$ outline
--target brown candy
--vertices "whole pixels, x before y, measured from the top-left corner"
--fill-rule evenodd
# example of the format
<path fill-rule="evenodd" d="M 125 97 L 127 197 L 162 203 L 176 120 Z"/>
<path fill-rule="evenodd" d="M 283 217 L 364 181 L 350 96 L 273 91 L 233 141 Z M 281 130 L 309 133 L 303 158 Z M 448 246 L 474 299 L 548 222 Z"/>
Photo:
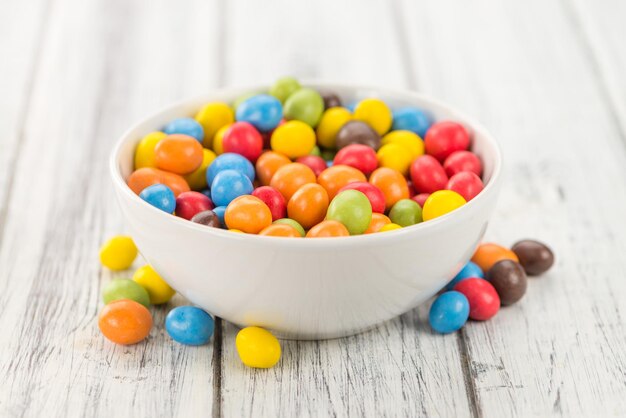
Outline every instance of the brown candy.
<path fill-rule="evenodd" d="M 527 286 L 527 277 L 524 270 L 520 264 L 511 260 L 503 260 L 496 263 L 486 274 L 486 278 L 495 288 L 500 298 L 502 305 L 510 305 L 520 300 L 526 292 Z"/>
<path fill-rule="evenodd" d="M 321 95 L 323 99 L 324 103 L 324 108 L 327 109 L 334 107 L 337 107 L 341 106 L 341 101 L 339 97 L 334 93 L 324 93 Z"/>
<path fill-rule="evenodd" d="M 372 129 L 367 123 L 360 121 L 349 121 L 338 131 L 336 138 L 336 146 L 338 150 L 350 144 L 361 144 L 366 145 L 376 150 L 380 147 L 381 139 L 377 132 Z"/>
<path fill-rule="evenodd" d="M 195 215 L 191 218 L 191 221 L 197 223 L 207 226 L 211 227 L 220 228 L 220 222 L 218 216 L 211 210 L 207 210 L 200 212 Z"/>
<path fill-rule="evenodd" d="M 518 256 L 519 262 L 522 266 L 527 274 L 531 276 L 539 275 L 550 269 L 554 262 L 554 255 L 550 248 L 538 241 L 532 240 L 523 240 L 518 242 L 512 247 L 512 251 Z"/>

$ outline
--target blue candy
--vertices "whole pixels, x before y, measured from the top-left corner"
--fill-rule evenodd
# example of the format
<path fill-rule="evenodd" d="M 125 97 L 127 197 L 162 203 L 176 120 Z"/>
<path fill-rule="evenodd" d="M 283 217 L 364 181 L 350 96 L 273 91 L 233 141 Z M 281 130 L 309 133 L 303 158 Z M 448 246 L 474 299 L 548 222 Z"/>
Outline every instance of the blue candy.
<path fill-rule="evenodd" d="M 181 118 L 170 121 L 163 130 L 163 132 L 169 135 L 174 134 L 182 134 L 187 135 L 193 137 L 202 143 L 204 136 L 204 132 L 203 128 L 200 123 L 195 120 L 191 118 Z"/>
<path fill-rule="evenodd" d="M 470 260 L 451 281 L 446 285 L 445 289 L 450 290 L 459 282 L 464 279 L 472 277 L 476 277 L 483 278 L 485 277 L 483 272 L 481 268 Z"/>
<path fill-rule="evenodd" d="M 254 189 L 253 185 L 249 178 L 240 172 L 233 170 L 225 170 L 218 173 L 211 184 L 211 199 L 216 206 L 227 206 L 231 201 L 240 196 L 244 195 L 251 194 Z"/>
<path fill-rule="evenodd" d="M 393 111 L 393 121 L 392 130 L 406 130 L 414 132 L 423 139 L 427 131 L 433 122 L 432 117 L 420 109 L 409 107 L 405 107 L 403 108 L 399 108 Z"/>
<path fill-rule="evenodd" d="M 219 220 L 222 227 L 225 227 L 225 222 L 224 218 L 226 209 L 226 206 L 218 206 L 213 209 L 213 211 L 217 216 Z"/>
<path fill-rule="evenodd" d="M 345 104 L 345 108 L 349 110 L 349 111 L 353 113 L 355 109 L 358 102 L 352 102 L 346 105 Z"/>
<path fill-rule="evenodd" d="M 429 314 L 429 321 L 431 326 L 436 332 L 443 333 L 448 333 L 456 331 L 462 327 L 466 322 L 469 316 L 470 309 L 468 299 L 462 293 L 455 291 L 449 291 L 442 294 L 435 300 L 431 306 Z"/>
<path fill-rule="evenodd" d="M 176 206 L 176 199 L 172 190 L 168 187 L 162 184 L 154 184 L 142 190 L 139 197 L 153 206 L 168 213 L 173 213 Z"/>
<path fill-rule="evenodd" d="M 171 310 L 166 317 L 165 324 L 166 330 L 172 339 L 179 343 L 187 345 L 202 345 L 208 343 L 214 331 L 214 320 L 208 313 L 201 309 L 193 306 L 180 306 Z"/>
<path fill-rule="evenodd" d="M 247 99 L 238 106 L 236 110 L 236 120 L 250 123 L 261 132 L 268 132 L 275 128 L 281 121 L 283 114 L 282 106 L 279 100 L 272 96 L 265 94 L 258 94 Z"/>
<path fill-rule="evenodd" d="M 210 188 L 207 188 L 200 191 L 200 192 L 206 196 L 210 199 L 211 197 L 211 193 Z"/>
<path fill-rule="evenodd" d="M 235 170 L 247 176 L 253 182 L 255 175 L 255 171 L 254 167 L 249 160 L 239 154 L 231 153 L 225 153 L 220 155 L 211 163 L 206 172 L 206 177 L 208 185 L 212 185 L 213 181 L 219 172 L 226 170 Z"/>

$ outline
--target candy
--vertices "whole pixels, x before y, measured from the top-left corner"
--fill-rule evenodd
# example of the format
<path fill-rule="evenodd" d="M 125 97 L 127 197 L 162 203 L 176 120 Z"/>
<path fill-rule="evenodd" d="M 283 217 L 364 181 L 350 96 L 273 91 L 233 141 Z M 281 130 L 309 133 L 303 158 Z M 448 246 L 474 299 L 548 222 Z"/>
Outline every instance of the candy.
<path fill-rule="evenodd" d="M 214 332 L 214 320 L 208 313 L 198 307 L 190 306 L 180 306 L 171 310 L 167 315 L 165 321 L 165 327 L 167 332 L 174 341 L 186 345 L 197 346 L 207 344 Z"/>
<path fill-rule="evenodd" d="M 206 170 L 216 158 L 216 154 L 212 151 L 207 149 L 203 149 L 203 159 L 201 164 L 196 170 L 191 173 L 184 176 L 184 178 L 192 190 L 199 191 L 205 189 L 208 185 L 206 177 Z"/>
<path fill-rule="evenodd" d="M 107 304 L 100 313 L 98 323 L 99 328 L 105 337 L 111 341 L 118 344 L 128 345 L 138 343 L 147 337 L 152 326 L 152 317 L 148 309 L 144 306 L 132 300 L 119 300 Z"/>
<path fill-rule="evenodd" d="M 334 220 L 340 222 L 347 228 L 351 235 L 363 234 L 367 229 L 371 221 L 372 215 L 372 210 L 371 205 L 367 197 L 362 193 L 356 190 L 346 190 L 338 194 L 332 200 L 329 206 L 326 218 L 329 220 Z"/>
<path fill-rule="evenodd" d="M 388 223 L 380 228 L 379 231 L 380 232 L 386 232 L 395 230 L 403 228 L 399 225 L 394 223 Z"/>
<path fill-rule="evenodd" d="M 430 195 L 424 204 L 422 215 L 425 222 L 444 215 L 464 205 L 466 202 L 464 198 L 456 192 L 447 190 L 439 190 Z"/>
<path fill-rule="evenodd" d="M 263 94 L 266 92 L 262 91 L 252 91 L 243 94 L 235 99 L 233 103 L 232 104 L 232 108 L 236 111 L 241 104 L 242 103 L 252 97 L 259 94 Z"/>
<path fill-rule="evenodd" d="M 213 140 L 219 129 L 234 123 L 234 113 L 231 107 L 224 103 L 215 102 L 213 103 L 209 103 L 202 107 L 199 112 L 195 115 L 195 119 L 203 126 L 204 134 L 203 145 L 207 148 L 214 148 L 213 144 Z M 217 154 L 222 153 L 216 151 Z"/>
<path fill-rule="evenodd" d="M 117 271 L 126 269 L 130 267 L 134 261 L 138 253 L 138 251 L 131 237 L 127 236 L 115 236 L 106 242 L 100 249 L 99 256 L 101 264 L 111 270 Z"/>
<path fill-rule="evenodd" d="M 302 236 L 299 231 L 292 226 L 285 224 L 271 224 L 260 231 L 258 235 L 284 237 L 301 238 Z"/>
<path fill-rule="evenodd" d="M 323 147 L 333 149 L 336 145 L 336 139 L 339 132 L 345 124 L 352 120 L 352 114 L 346 109 L 342 107 L 331 107 L 324 112 L 317 126 L 316 131 L 318 143 Z"/>
<path fill-rule="evenodd" d="M 421 193 L 412 197 L 413 200 L 417 203 L 423 208 L 425 202 L 428 198 L 430 195 L 430 193 Z"/>
<path fill-rule="evenodd" d="M 272 220 L 274 221 L 278 219 L 285 218 L 287 214 L 287 205 L 285 200 L 281 193 L 276 189 L 272 187 L 268 186 L 257 187 L 251 194 L 256 197 L 263 201 L 269 208 L 272 215 Z"/>
<path fill-rule="evenodd" d="M 329 108 L 341 106 L 341 101 L 337 94 L 330 92 L 325 92 L 327 93 L 322 93 L 322 97 L 324 102 L 324 105 L 325 109 L 329 109 Z"/>
<path fill-rule="evenodd" d="M 285 123 L 275 129 L 271 136 L 271 149 L 284 155 L 290 158 L 295 158 L 304 156 L 309 154 L 315 146 L 316 141 L 315 132 L 310 126 L 305 123 L 298 120 L 293 120 Z"/>
<path fill-rule="evenodd" d="M 400 145 L 410 154 L 410 161 L 424 154 L 424 144 L 421 138 L 413 132 L 407 130 L 391 131 L 381 139 L 381 145 L 395 144 Z"/>
<path fill-rule="evenodd" d="M 502 305 L 510 305 L 515 303 L 523 297 L 526 291 L 528 282 L 526 274 L 522 266 L 518 263 L 512 260 L 504 259 L 494 264 L 487 272 L 487 278 L 493 286 L 498 294 Z"/>
<path fill-rule="evenodd" d="M 443 163 L 443 167 L 448 177 L 451 177 L 458 173 L 467 171 L 472 172 L 478 176 L 480 176 L 482 172 L 482 164 L 479 158 L 472 152 L 464 150 L 454 152 L 447 157 Z"/>
<path fill-rule="evenodd" d="M 127 183 L 129 187 L 134 193 L 139 194 L 143 190 L 148 187 L 155 184 L 163 184 L 169 187 L 173 191 L 175 196 L 180 195 L 178 194 L 191 190 L 185 179 L 179 175 L 154 168 L 145 167 L 134 171 L 127 179 Z"/>
<path fill-rule="evenodd" d="M 305 235 L 305 231 L 303 227 L 296 221 L 292 219 L 288 218 L 283 218 L 277 220 L 272 223 L 275 224 L 285 224 L 290 226 L 297 230 L 299 232 L 300 236 L 304 237 Z"/>
<path fill-rule="evenodd" d="M 170 188 L 162 184 L 155 184 L 144 189 L 139 195 L 139 197 L 151 205 L 161 210 L 170 214 L 174 212 L 176 205 L 176 197 Z"/>
<path fill-rule="evenodd" d="M 263 201 L 256 197 L 248 195 L 244 195 L 236 198 L 227 206 L 224 217 L 226 225 L 229 229 L 237 229 L 246 233 L 256 234 L 272 223 L 272 215 L 269 208 Z"/>
<path fill-rule="evenodd" d="M 219 129 L 214 136 L 212 142 L 212 148 L 216 154 L 216 155 L 220 155 L 224 153 L 225 152 L 223 148 L 223 139 L 225 134 L 232 125 L 234 123 L 230 123 L 230 124 L 224 126 Z"/>
<path fill-rule="evenodd" d="M 554 255 L 550 248 L 541 242 L 533 240 L 523 240 L 518 242 L 512 247 L 512 251 L 516 254 L 519 259 L 519 262 L 529 276 L 533 276 L 542 274 L 551 268 L 554 263 Z"/>
<path fill-rule="evenodd" d="M 374 98 L 364 99 L 358 103 L 354 110 L 354 119 L 365 122 L 376 131 L 379 135 L 383 135 L 388 132 L 392 124 L 392 114 L 390 110 L 382 100 Z"/>
<path fill-rule="evenodd" d="M 208 168 L 206 175 L 208 184 L 212 185 L 215 178 L 221 171 L 230 170 L 235 170 L 246 176 L 251 181 L 253 181 L 255 177 L 255 171 L 253 165 L 244 157 L 238 154 L 232 153 L 224 153 L 226 154 L 219 155 Z"/>
<path fill-rule="evenodd" d="M 454 191 L 461 195 L 466 201 L 470 201 L 482 191 L 484 187 L 481 179 L 474 172 L 460 172 L 451 177 L 446 185 L 446 189 Z"/>
<path fill-rule="evenodd" d="M 323 171 L 327 168 L 326 162 L 319 156 L 313 155 L 305 155 L 307 156 L 297 157 L 296 162 L 303 164 L 309 167 L 314 173 L 317 177 Z"/>
<path fill-rule="evenodd" d="M 277 189 L 282 194 L 287 202 L 299 188 L 304 185 L 310 183 L 316 183 L 316 177 L 313 171 L 308 166 L 298 163 L 291 163 L 279 168 L 272 177 L 269 185 Z"/>
<path fill-rule="evenodd" d="M 320 154 L 321 157 L 326 161 L 328 166 L 332 166 L 334 157 L 336 156 L 336 151 L 333 149 L 321 149 Z"/>
<path fill-rule="evenodd" d="M 329 204 L 329 199 L 328 194 L 324 188 L 318 184 L 305 184 L 295 192 L 289 201 L 287 207 L 287 213 L 290 218 L 298 222 L 303 228 L 308 229 L 324 220 Z"/>
<path fill-rule="evenodd" d="M 381 141 L 380 135 L 365 122 L 356 120 L 346 122 L 337 133 L 335 140 L 335 146 L 338 150 L 351 144 L 361 144 L 366 145 L 376 150 L 380 147 Z"/>
<path fill-rule="evenodd" d="M 353 167 L 357 169 L 366 175 L 370 174 L 378 167 L 379 161 L 377 157 L 377 153 L 371 148 L 368 146 L 360 144 L 350 144 L 338 151 L 333 160 L 334 165 L 345 165 Z"/>
<path fill-rule="evenodd" d="M 449 291 L 443 293 L 437 297 L 431 306 L 429 313 L 429 321 L 431 326 L 436 332 L 443 333 L 450 333 L 459 330 L 466 322 L 469 316 L 470 306 L 467 297 L 458 291 Z"/>
<path fill-rule="evenodd" d="M 315 145 L 309 154 L 309 155 L 314 156 L 322 157 L 321 156 L 321 151 L 319 147 L 319 146 Z"/>
<path fill-rule="evenodd" d="M 400 172 L 405 176 L 408 174 L 409 168 L 411 165 L 412 157 L 406 147 L 397 143 L 389 143 L 381 147 L 376 154 L 377 161 L 380 167 L 388 167 Z"/>
<path fill-rule="evenodd" d="M 306 236 L 308 238 L 315 238 L 336 237 L 349 236 L 350 234 L 347 228 L 341 223 L 337 221 L 331 220 L 325 220 L 312 227 L 307 233 Z"/>
<path fill-rule="evenodd" d="M 269 94 L 277 98 L 280 102 L 284 104 L 287 99 L 295 92 L 301 88 L 300 84 L 295 78 L 291 77 L 282 77 L 275 82 L 269 90 Z"/>
<path fill-rule="evenodd" d="M 493 285 L 488 281 L 481 278 L 468 278 L 461 281 L 454 286 L 454 290 L 459 292 L 465 295 L 469 303 L 470 309 L 469 316 L 471 319 L 484 321 L 489 319 L 496 315 L 500 307 L 500 299 Z"/>
<path fill-rule="evenodd" d="M 452 280 L 446 285 L 445 289 L 450 290 L 460 281 L 467 278 L 474 277 L 483 278 L 485 277 L 484 273 L 479 266 L 471 261 L 468 261 L 466 264 Z"/>
<path fill-rule="evenodd" d="M 392 222 L 403 227 L 410 226 L 422 222 L 422 209 L 416 202 L 410 199 L 402 199 L 395 203 L 389 213 L 389 217 Z"/>
<path fill-rule="evenodd" d="M 145 265 L 136 270 L 133 276 L 133 280 L 147 291 L 150 303 L 156 305 L 167 303 L 176 293 L 174 289 L 173 290 L 150 265 Z"/>
<path fill-rule="evenodd" d="M 271 151 L 266 151 L 260 156 L 256 162 L 256 173 L 261 185 L 265 186 L 270 184 L 270 182 L 273 176 L 278 169 L 283 166 L 291 163 L 291 160 L 282 154 Z"/>
<path fill-rule="evenodd" d="M 226 206 L 236 198 L 244 195 L 248 195 L 252 192 L 254 188 L 249 178 L 244 174 L 239 171 L 231 170 L 223 170 L 216 175 L 211 184 L 211 198 L 215 205 L 220 206 Z"/>
<path fill-rule="evenodd" d="M 385 201 L 386 209 L 390 209 L 394 204 L 400 200 L 409 198 L 409 190 L 407 181 L 401 173 L 390 168 L 382 167 L 375 170 L 371 175 L 368 182 L 377 187 L 382 192 L 385 197 Z"/>
<path fill-rule="evenodd" d="M 269 332 L 261 328 L 252 326 L 244 328 L 237 334 L 235 343 L 238 354 L 241 360 L 246 366 L 256 368 L 269 368 L 274 366 L 280 360 L 281 354 L 281 348 L 277 339 Z"/>
<path fill-rule="evenodd" d="M 372 218 L 370 224 L 364 234 L 367 234 L 379 232 L 384 226 L 390 224 L 391 220 L 387 216 L 382 213 L 372 212 Z"/>
<path fill-rule="evenodd" d="M 159 142 L 167 136 L 164 132 L 153 132 L 145 136 L 144 136 L 137 146 L 136 151 L 135 149 L 134 165 L 135 170 L 145 167 L 149 167 L 156 168 L 155 153 L 154 149 Z"/>
<path fill-rule="evenodd" d="M 280 122 L 283 115 L 283 111 L 281 103 L 278 99 L 270 95 L 264 94 L 260 94 L 251 97 L 242 102 L 236 109 L 236 120 L 249 123 L 261 132 L 268 132 L 275 128 Z"/>
<path fill-rule="evenodd" d="M 203 142 L 204 136 L 204 132 L 203 128 L 201 124 L 195 120 L 191 118 L 179 118 L 171 121 L 164 127 L 163 132 L 168 135 L 181 134 L 192 137 L 201 143 Z"/>
<path fill-rule="evenodd" d="M 444 190 L 448 182 L 448 178 L 441 164 L 433 157 L 429 155 L 425 155 L 419 157 L 412 162 L 410 168 L 410 174 L 413 185 L 418 193 L 433 193 L 439 190 Z"/>
<path fill-rule="evenodd" d="M 150 298 L 148 292 L 140 285 L 132 280 L 124 279 L 115 279 L 108 282 L 103 289 L 103 300 L 106 305 L 114 301 L 126 299 L 134 301 L 141 304 L 146 307 L 149 307 L 150 303 Z"/>
<path fill-rule="evenodd" d="M 325 188 L 331 201 L 335 197 L 341 188 L 352 182 L 366 182 L 366 177 L 362 172 L 352 167 L 341 165 L 333 165 L 325 170 L 318 176 L 317 181 L 321 186 Z"/>
<path fill-rule="evenodd" d="M 411 131 L 423 138 L 432 124 L 432 117 L 420 109 L 409 107 L 404 107 L 393 110 L 393 120 L 392 129 L 393 131 L 402 130 L 406 130 Z"/>
<path fill-rule="evenodd" d="M 222 141 L 222 147 L 224 152 L 229 153 L 233 153 L 241 155 L 253 162 L 261 155 L 263 147 L 263 139 L 261 135 L 253 125 L 245 121 L 238 121 L 230 126 L 225 132 Z"/>
<path fill-rule="evenodd" d="M 445 159 L 455 151 L 464 150 L 468 150 L 470 143 L 469 135 L 461 124 L 450 121 L 442 121 L 434 124 L 429 128 L 424 138 L 426 153 L 434 157 L 438 160 L 443 163 Z"/>
<path fill-rule="evenodd" d="M 170 135 L 158 142 L 155 148 L 155 161 L 158 168 L 170 172 L 178 174 L 187 174 L 191 173 L 201 166 L 203 159 L 203 149 L 201 144 L 194 138 L 186 135 L 178 134 Z"/>
<path fill-rule="evenodd" d="M 499 261 L 507 259 L 519 262 L 519 260 L 516 254 L 510 250 L 497 244 L 491 243 L 484 243 L 479 246 L 470 260 L 475 263 L 485 272 L 491 269 L 492 266 Z"/>
<path fill-rule="evenodd" d="M 284 109 L 284 115 L 287 120 L 299 120 L 314 128 L 318 123 L 324 110 L 324 103 L 322 98 L 318 92 L 309 88 L 301 88 L 290 95 L 285 102 Z"/>
<path fill-rule="evenodd" d="M 364 181 L 358 181 L 350 183 L 342 187 L 339 191 L 340 192 L 347 190 L 357 190 L 361 192 L 366 195 L 370 202 L 373 212 L 380 213 L 385 213 L 385 197 L 380 189 L 373 185 Z"/>
<path fill-rule="evenodd" d="M 219 228 L 223 222 L 220 218 L 216 212 L 221 211 L 222 213 L 222 218 L 226 208 L 223 206 L 212 210 L 208 210 L 200 212 L 193 216 L 191 219 L 192 222 L 211 227 Z"/>
<path fill-rule="evenodd" d="M 220 225 L 218 226 L 225 226 L 225 222 L 224 218 L 225 216 L 226 206 L 217 206 L 219 207 L 215 207 L 212 211 L 217 217 Z"/>
<path fill-rule="evenodd" d="M 176 199 L 176 215 L 188 220 L 192 219 L 197 213 L 208 210 L 213 209 L 214 206 L 212 201 L 208 197 L 201 193 L 193 191 L 181 193 Z"/>

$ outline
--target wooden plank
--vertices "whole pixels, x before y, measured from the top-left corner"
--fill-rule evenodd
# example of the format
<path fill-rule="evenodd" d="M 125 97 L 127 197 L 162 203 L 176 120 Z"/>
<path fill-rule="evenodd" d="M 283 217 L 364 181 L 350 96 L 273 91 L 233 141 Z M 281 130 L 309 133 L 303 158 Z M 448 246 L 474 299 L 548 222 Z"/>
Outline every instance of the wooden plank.
<path fill-rule="evenodd" d="M 97 260 L 98 247 L 107 237 L 122 232 L 122 224 L 108 176 L 108 155 L 116 139 L 135 119 L 173 100 L 208 90 L 220 77 L 214 66 L 217 52 L 210 40 L 218 36 L 221 22 L 212 3 L 190 0 L 173 3 L 165 1 L 117 2 L 106 1 L 80 2 L 57 0 L 51 9 L 30 106 L 23 111 L 25 116 L 22 152 L 15 168 L 15 183 L 11 197 L 0 257 L 0 326 L 4 333 L 0 341 L 0 370 L 4 388 L 0 393 L 0 416 L 90 416 L 99 415 L 122 416 L 201 415 L 212 411 L 213 389 L 212 347 L 186 347 L 173 343 L 162 328 L 166 308 L 153 308 L 155 325 L 147 341 L 131 347 L 115 346 L 104 339 L 97 329 L 97 314 L 101 307 L 100 288 L 112 275 L 100 269 Z M 21 32 L 11 31 L 14 38 Z M 127 277 L 131 272 L 117 275 Z"/>
<path fill-rule="evenodd" d="M 599 87 L 597 73 L 578 40 L 577 30 L 559 4 L 544 1 L 506 2 L 407 1 L 403 13 L 420 88 L 468 110 L 491 128 L 501 142 L 504 151 L 506 184 L 487 238 L 507 244 L 528 236 L 544 240 L 554 246 L 558 264 L 546 277 L 531 280 L 528 296 L 519 304 L 505 309 L 495 318 L 485 323 L 470 323 L 464 330 L 479 413 L 487 416 L 571 415 L 594 416 L 623 415 L 626 411 L 625 386 L 626 356 L 623 349 L 626 339 L 623 319 L 626 284 L 622 278 L 626 270 L 623 211 L 626 201 L 626 156 L 619 127 L 611 115 L 611 105 Z"/>
<path fill-rule="evenodd" d="M 250 370 L 240 363 L 234 344 L 237 328 L 226 323 L 224 330 L 222 377 L 222 410 L 225 416 L 384 416 L 388 415 L 413 416 L 429 414 L 445 416 L 468 416 L 470 407 L 466 391 L 456 335 L 443 337 L 432 335 L 427 325 L 427 309 L 421 308 L 385 324 L 369 332 L 349 338 L 314 342 L 282 341 L 283 357 L 278 366 L 270 370 Z M 228 84 L 269 83 L 281 75 L 291 74 L 300 78 L 330 79 L 334 81 L 400 87 L 407 86 L 407 74 L 391 9 L 383 1 L 367 1 L 363 3 L 326 1 L 313 3 L 276 1 L 268 3 L 229 3 L 225 75 Z M 276 18 L 280 15 L 298 17 L 293 19 Z"/>

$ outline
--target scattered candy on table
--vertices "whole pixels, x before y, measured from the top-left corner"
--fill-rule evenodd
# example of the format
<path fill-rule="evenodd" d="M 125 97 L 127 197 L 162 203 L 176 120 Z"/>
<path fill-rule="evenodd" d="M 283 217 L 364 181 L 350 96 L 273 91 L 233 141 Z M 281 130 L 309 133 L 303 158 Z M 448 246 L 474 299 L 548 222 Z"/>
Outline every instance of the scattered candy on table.
<path fill-rule="evenodd" d="M 167 332 L 174 341 L 187 345 L 203 345 L 208 343 L 214 331 L 214 320 L 208 313 L 198 307 L 190 306 L 180 306 L 171 310 L 168 314 L 165 321 L 165 327 Z"/>
<path fill-rule="evenodd" d="M 281 349 L 279 341 L 271 333 L 264 329 L 259 327 L 252 326 L 241 329 L 236 337 L 236 345 L 237 351 L 242 362 L 247 366 L 255 368 L 269 368 L 274 366 L 280 359 L 281 353 Z"/>
<path fill-rule="evenodd" d="M 130 267 L 138 254 L 137 248 L 131 238 L 127 236 L 115 236 L 106 242 L 100 249 L 100 260 L 103 266 L 115 271 L 120 270 L 124 270 Z"/>

